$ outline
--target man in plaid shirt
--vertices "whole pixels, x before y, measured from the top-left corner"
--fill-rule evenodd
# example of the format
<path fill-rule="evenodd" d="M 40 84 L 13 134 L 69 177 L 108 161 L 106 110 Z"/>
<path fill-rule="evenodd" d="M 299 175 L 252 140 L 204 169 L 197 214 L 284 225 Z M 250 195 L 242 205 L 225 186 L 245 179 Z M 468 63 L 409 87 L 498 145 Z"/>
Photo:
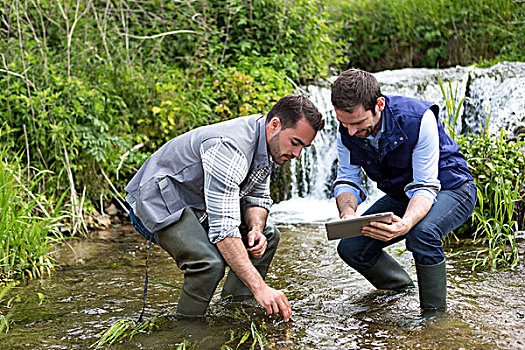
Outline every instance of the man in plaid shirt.
<path fill-rule="evenodd" d="M 324 128 L 324 120 L 314 104 L 304 96 L 290 95 L 284 97 L 276 103 L 267 116 L 253 115 L 199 128 L 170 140 L 149 158 L 126 187 L 131 219 L 135 228 L 141 235 L 159 245 L 169 253 L 184 272 L 185 278 L 177 309 L 177 315 L 184 317 L 200 317 L 204 315 L 215 290 L 225 271 L 226 266 L 231 267 L 222 291 L 222 296 L 240 300 L 251 296 L 271 314 L 279 313 L 287 320 L 291 317 L 291 308 L 285 294 L 268 286 L 264 279 L 277 247 L 279 239 L 279 230 L 266 219 L 272 202 L 269 191 L 270 175 L 273 168 L 299 156 L 302 149 L 309 146 L 320 129 Z"/>

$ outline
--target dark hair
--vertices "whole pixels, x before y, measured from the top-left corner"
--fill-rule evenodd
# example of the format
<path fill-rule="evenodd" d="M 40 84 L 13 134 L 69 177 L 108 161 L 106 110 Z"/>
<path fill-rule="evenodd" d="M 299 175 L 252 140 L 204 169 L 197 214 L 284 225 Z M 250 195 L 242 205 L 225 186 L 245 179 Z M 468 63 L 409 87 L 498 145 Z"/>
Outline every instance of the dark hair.
<path fill-rule="evenodd" d="M 335 109 L 351 113 L 362 104 L 365 110 L 365 111 L 370 110 L 374 111 L 378 98 L 382 96 L 380 86 L 377 80 L 371 73 L 358 69 L 352 68 L 341 73 L 332 86 L 331 101 Z"/>
<path fill-rule="evenodd" d="M 296 126 L 297 122 L 304 117 L 310 125 L 315 131 L 321 131 L 324 127 L 325 121 L 315 105 L 306 97 L 301 95 L 288 95 L 283 97 L 275 104 L 267 115 L 266 123 L 269 123 L 273 117 L 278 117 L 281 123 L 282 129 L 292 128 Z"/>

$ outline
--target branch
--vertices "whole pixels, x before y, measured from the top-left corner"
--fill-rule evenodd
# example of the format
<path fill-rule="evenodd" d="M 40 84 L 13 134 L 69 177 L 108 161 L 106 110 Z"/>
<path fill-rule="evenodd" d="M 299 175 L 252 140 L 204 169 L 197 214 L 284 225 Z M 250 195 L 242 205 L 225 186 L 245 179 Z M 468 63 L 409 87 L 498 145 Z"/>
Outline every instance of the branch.
<path fill-rule="evenodd" d="M 106 34 L 104 29 L 101 24 L 97 14 L 97 11 L 93 2 L 92 1 L 91 5 L 97 24 L 98 29 L 99 27 L 100 35 L 101 33 L 103 43 L 110 65 L 113 66 L 113 65 L 110 53 L 107 45 L 106 38 Z"/>
<path fill-rule="evenodd" d="M 36 31 L 31 21 L 25 8 L 22 7 L 23 12 L 25 16 L 27 23 L 30 29 L 33 34 L 34 39 L 37 44 L 39 50 L 42 57 L 44 67 L 44 71 L 47 72 L 47 58 L 45 54 L 44 55 L 45 39 L 45 27 L 43 24 L 41 12 L 34 2 L 33 2 L 42 22 L 42 28 L 44 35 L 44 42 L 39 39 L 37 35 Z"/>
<path fill-rule="evenodd" d="M 19 12 L 20 5 L 21 7 L 20 1 L 17 0 L 16 7 L 16 19 L 18 28 L 20 52 L 22 57 L 22 63 L 26 77 L 25 81 L 29 99 L 29 103 L 31 108 L 32 126 L 35 134 L 37 130 L 35 119 L 35 115 L 34 108 L 32 102 L 32 97 L 28 82 L 29 80 L 27 77 L 27 72 L 29 68 L 26 68 L 26 65 L 24 57 L 24 52 L 25 52 L 23 44 L 21 28 Z"/>
<path fill-rule="evenodd" d="M 122 0 L 120 0 L 119 3 L 119 8 L 121 16 L 121 19 L 122 25 L 126 33 L 125 37 L 126 55 L 126 56 L 131 74 L 132 79 L 133 77 L 133 69 L 131 63 L 130 55 L 129 50 L 129 38 L 128 36 L 127 15 L 125 19 L 124 14 L 124 13 L 122 5 Z"/>
<path fill-rule="evenodd" d="M 80 0 L 77 0 L 77 6 L 75 12 L 75 17 L 74 22 L 71 28 L 68 39 L 68 47 L 70 47 L 73 34 L 75 27 L 80 19 L 86 14 L 89 9 L 91 5 L 91 0 L 89 1 L 84 10 L 80 15 L 81 16 L 78 16 L 78 12 L 80 7 Z"/>
<path fill-rule="evenodd" d="M 9 55 L 10 51 L 9 46 L 10 38 L 10 34 L 12 30 L 11 21 L 11 12 L 13 3 L 8 8 L 7 12 L 7 16 L 9 19 L 9 23 L 5 23 L 5 20 L 4 23 L 6 24 L 7 32 L 6 48 L 7 62 L 9 62 Z M 7 106 L 8 118 L 11 125 L 12 123 L 11 111 L 10 102 L 10 82 L 9 75 L 8 73 L 6 77 L 7 83 L 7 92 L 6 90 L 7 98 Z M 0 54 L 2 57 L 4 65 L 7 69 L 8 65 L 4 56 Z M 4 0 L 4 8 L 7 9 L 7 5 Z M 2 19 L 4 19 L 4 16 L 2 16 Z"/>
<path fill-rule="evenodd" d="M 186 33 L 191 34 L 201 34 L 203 33 L 191 30 L 175 30 L 177 31 L 172 31 L 158 34 L 151 36 L 139 36 L 123 33 L 118 33 L 119 35 L 131 38 L 145 40 L 149 39 L 153 39 L 169 35 Z"/>
<path fill-rule="evenodd" d="M 118 197 L 114 197 L 124 210 L 124 211 L 128 211 L 128 209 L 126 205 L 122 202 L 125 202 L 125 200 L 122 196 L 118 191 L 109 178 L 104 171 L 102 167 L 102 166 L 99 165 L 99 167 L 103 176 L 106 180 L 114 192 L 117 196 Z"/>

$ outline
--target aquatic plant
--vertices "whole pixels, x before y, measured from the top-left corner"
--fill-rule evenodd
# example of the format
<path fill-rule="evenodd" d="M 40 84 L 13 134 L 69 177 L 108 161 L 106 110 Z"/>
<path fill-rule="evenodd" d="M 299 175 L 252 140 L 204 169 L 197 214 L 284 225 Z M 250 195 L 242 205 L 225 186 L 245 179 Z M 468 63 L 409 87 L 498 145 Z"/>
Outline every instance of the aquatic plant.
<path fill-rule="evenodd" d="M 510 139 L 502 129 L 498 138 L 486 132 L 479 135 L 470 135 L 457 137 L 456 139 L 467 159 L 468 164 L 478 187 L 478 203 L 472 215 L 471 225 L 474 232 L 474 240 L 486 244 L 487 248 L 478 253 L 473 264 L 473 268 L 486 266 L 494 268 L 498 266 L 515 267 L 519 261 L 518 249 L 516 245 L 516 236 L 519 230 L 523 228 L 524 222 L 523 213 L 518 212 L 519 204 L 523 205 L 525 198 L 525 180 L 522 176 L 525 172 L 525 156 L 523 152 L 524 143 L 519 139 Z"/>
<path fill-rule="evenodd" d="M 109 328 L 100 333 L 99 334 L 99 339 L 95 343 L 90 346 L 90 348 L 99 349 L 103 347 L 108 348 L 114 343 L 128 337 L 130 341 L 137 334 L 146 332 L 146 330 L 150 331 L 155 324 L 155 318 L 147 320 L 140 322 L 136 322 L 130 318 L 126 318 L 124 319 L 120 319 L 112 324 Z"/>
<path fill-rule="evenodd" d="M 461 115 L 462 109 L 464 103 L 469 97 L 464 97 L 458 101 L 458 90 L 459 86 L 457 83 L 455 90 L 452 86 L 452 81 L 448 81 L 447 89 L 445 89 L 445 85 L 441 79 L 440 75 L 438 73 L 438 83 L 445 101 L 446 107 L 447 117 L 444 121 L 447 127 L 447 131 L 449 136 L 454 140 L 457 136 L 456 127 L 459 119 Z"/>
<path fill-rule="evenodd" d="M 231 339 L 225 343 L 221 346 L 221 350 L 230 350 L 237 349 L 243 344 L 247 344 L 251 341 L 250 349 L 254 350 L 256 345 L 259 345 L 259 349 L 264 349 L 265 329 L 263 324 L 261 325 L 261 329 L 260 331 L 252 320 L 249 330 L 245 331 L 241 336 L 237 336 L 231 335 Z"/>
<path fill-rule="evenodd" d="M 472 265 L 473 269 L 480 267 L 490 267 L 494 268 L 498 266 L 515 267 L 519 261 L 519 256 L 516 244 L 516 235 L 525 225 L 524 212 L 517 209 L 524 206 L 525 198 L 525 180 L 523 176 L 525 172 L 525 156 L 523 150 L 525 145 L 520 136 L 511 139 L 502 128 L 499 135 L 490 135 L 489 130 L 490 116 L 485 120 L 485 125 L 481 125 L 479 134 L 460 135 L 456 133 L 456 124 L 459 118 L 461 107 L 465 99 L 457 100 L 457 94 L 453 91 L 450 81 L 446 90 L 442 81 L 438 76 L 438 82 L 446 102 L 448 118 L 445 122 L 449 136 L 455 140 L 461 148 L 478 189 L 478 201 L 473 213 L 470 222 L 460 228 L 458 232 L 471 232 L 476 242 L 487 244 L 486 248 L 477 253 Z"/>

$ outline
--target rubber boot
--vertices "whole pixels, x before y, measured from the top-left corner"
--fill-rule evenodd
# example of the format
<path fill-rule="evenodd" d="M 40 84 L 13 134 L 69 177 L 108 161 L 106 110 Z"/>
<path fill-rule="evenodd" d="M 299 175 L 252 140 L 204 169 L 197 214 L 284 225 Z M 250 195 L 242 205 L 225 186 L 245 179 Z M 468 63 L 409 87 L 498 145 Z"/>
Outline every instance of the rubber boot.
<path fill-rule="evenodd" d="M 275 254 L 280 238 L 280 232 L 273 223 L 268 221 L 263 232 L 267 239 L 267 246 L 264 255 L 259 259 L 250 258 L 254 266 L 264 280 L 272 260 Z M 249 299 L 253 297 L 253 293 L 249 289 L 235 274 L 230 268 L 221 293 L 221 297 L 231 299 L 234 301 L 241 301 Z M 245 229 L 243 233 L 243 241 L 247 247 L 247 229 Z"/>
<path fill-rule="evenodd" d="M 444 309 L 446 306 L 446 263 L 445 260 L 440 263 L 433 265 L 420 265 L 416 264 L 416 269 L 418 282 L 420 306 L 423 311 L 428 311 Z"/>
<path fill-rule="evenodd" d="M 184 281 L 181 292 L 176 313 L 179 318 L 190 317 L 203 317 L 219 282 L 223 278 L 226 265 L 217 247 L 209 242 L 208 234 L 202 226 L 191 208 L 186 208 L 178 222 L 158 232 L 157 236 L 160 246 L 172 256 L 180 269 L 184 271 Z"/>
<path fill-rule="evenodd" d="M 405 270 L 391 257 L 386 252 L 382 251 L 379 259 L 371 268 L 361 273 L 375 288 L 387 290 L 400 290 L 412 287 L 414 287 L 414 283 Z"/>

